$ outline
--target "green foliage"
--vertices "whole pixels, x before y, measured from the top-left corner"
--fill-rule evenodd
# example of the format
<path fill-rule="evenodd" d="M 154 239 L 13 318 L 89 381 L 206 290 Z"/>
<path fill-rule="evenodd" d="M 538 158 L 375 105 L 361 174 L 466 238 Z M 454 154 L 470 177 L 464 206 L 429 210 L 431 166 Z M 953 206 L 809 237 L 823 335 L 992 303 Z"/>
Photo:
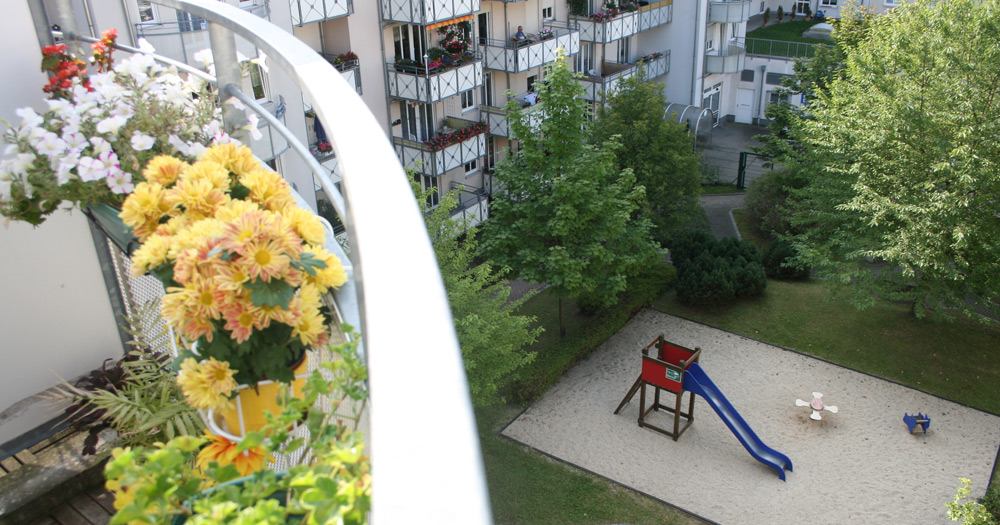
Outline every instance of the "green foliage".
<path fill-rule="evenodd" d="M 804 151 L 792 156 L 799 166 L 809 168 L 810 183 L 795 194 L 792 225 L 804 229 L 795 239 L 802 263 L 812 266 L 830 283 L 844 285 L 853 304 L 867 308 L 880 298 L 912 302 L 914 315 L 948 319 L 955 310 L 987 322 L 982 309 L 1000 315 L 1000 243 L 1000 220 L 995 213 L 995 197 L 1000 191 L 1000 99 L 994 95 L 1000 80 L 995 64 L 1000 63 L 1000 47 L 993 45 L 1000 37 L 1000 4 L 997 0 L 940 2 L 919 0 L 855 26 L 841 22 L 837 43 L 844 53 L 843 67 L 825 89 L 816 89 L 817 99 L 809 110 L 811 118 L 801 120 L 796 133 Z"/>
<path fill-rule="evenodd" d="M 763 266 L 767 277 L 779 279 L 805 279 L 809 277 L 809 269 L 801 266 L 796 261 L 798 253 L 793 244 L 788 241 L 783 239 L 779 239 L 770 244 L 763 255 Z"/>
<path fill-rule="evenodd" d="M 784 14 L 784 10 L 782 5 L 781 7 L 780 4 L 777 9 L 777 17 L 779 22 L 783 21 Z"/>
<path fill-rule="evenodd" d="M 747 242 L 729 238 L 718 241 L 708 232 L 690 229 L 675 236 L 671 249 L 671 258 L 678 270 L 677 295 L 682 302 L 695 305 L 711 305 L 724 303 L 739 297 L 752 297 L 762 293 L 767 283 L 759 252 L 756 247 Z"/>
<path fill-rule="evenodd" d="M 561 294 L 574 298 L 591 296 L 594 303 L 610 306 L 627 287 L 628 279 L 657 258 L 657 245 L 650 239 L 650 220 L 636 215 L 644 201 L 644 189 L 636 186 L 632 170 L 617 171 L 615 155 L 618 142 L 610 141 L 598 145 L 589 143 L 588 103 L 583 99 L 583 87 L 576 81 L 564 54 L 560 54 L 536 88 L 545 105 L 543 121 L 534 129 L 515 101 L 508 103 L 510 126 L 515 136 L 521 137 L 520 148 L 499 165 L 495 176 L 497 184 L 504 191 L 495 193 L 491 208 L 491 217 L 484 229 L 484 250 L 496 263 L 511 267 L 518 276 L 528 281 L 548 283 Z"/>
<path fill-rule="evenodd" d="M 966 478 L 960 478 L 962 486 L 957 489 L 954 501 L 943 504 L 948 508 L 948 517 L 953 521 L 960 521 L 965 525 L 994 525 L 998 523 L 986 508 L 975 501 L 969 498 L 971 481 Z"/>
<path fill-rule="evenodd" d="M 792 233 L 787 219 L 788 211 L 785 206 L 792 191 L 804 187 L 809 179 L 798 172 L 790 169 L 781 169 L 763 174 L 752 182 L 747 190 L 746 199 L 744 208 L 752 221 L 755 229 L 768 236 L 774 235 L 778 236 Z"/>
<path fill-rule="evenodd" d="M 986 495 L 978 500 L 980 503 L 992 517 L 995 523 L 1000 524 L 1000 485 L 994 483 L 992 487 L 987 491 Z"/>
<path fill-rule="evenodd" d="M 765 9 L 763 16 L 763 25 L 766 26 L 770 19 L 771 13 L 770 7 L 769 7 Z"/>
<path fill-rule="evenodd" d="M 358 412 L 346 417 L 337 409 L 350 400 L 355 408 L 368 396 L 364 386 L 365 367 L 356 354 L 356 341 L 331 348 L 338 356 L 308 377 L 303 399 L 292 398 L 286 389 L 280 403 L 282 410 L 279 416 L 269 416 L 269 424 L 260 432 L 251 433 L 238 447 L 241 452 L 272 454 L 289 454 L 304 448 L 301 461 L 282 473 L 263 470 L 229 484 L 239 475 L 232 463 L 222 466 L 212 460 L 200 471 L 193 468 L 195 457 L 208 440 L 190 436 L 176 438 L 166 443 L 145 447 L 116 449 L 104 471 L 110 486 L 115 488 L 124 505 L 110 523 L 130 523 L 134 520 L 149 523 L 167 523 L 179 516 L 190 524 L 225 523 L 286 523 L 291 518 L 301 518 L 301 523 L 365 523 L 370 506 L 371 482 L 368 457 L 363 454 L 364 440 L 344 423 L 344 419 L 357 422 Z M 303 418 L 308 431 L 305 438 L 292 439 L 288 429 Z M 321 396 L 332 406 L 327 410 L 319 409 Z M 208 490 L 202 490 L 207 485 L 217 485 Z M 263 447 L 263 451 L 250 450 Z"/>
<path fill-rule="evenodd" d="M 665 243 L 671 234 L 687 221 L 698 207 L 700 179 L 700 155 L 694 152 L 691 136 L 683 125 L 664 118 L 667 103 L 663 83 L 649 83 L 644 68 L 640 68 L 639 73 L 619 82 L 617 89 L 598 110 L 598 118 L 594 124 L 592 140 L 595 144 L 602 144 L 617 137 L 622 146 L 615 151 L 617 170 L 632 169 L 638 186 L 643 186 L 646 192 L 643 213 L 653 224 L 653 237 L 657 242 Z"/>
<path fill-rule="evenodd" d="M 511 291 L 505 278 L 508 268 L 494 269 L 490 261 L 476 263 L 475 258 L 478 251 L 477 230 L 451 218 L 451 211 L 459 204 L 455 192 L 448 192 L 434 209 L 428 210 L 426 195 L 417 184 L 412 183 L 418 202 L 425 214 L 426 225 L 435 251 L 454 319 L 456 332 L 462 351 L 469 386 L 473 402 L 478 407 L 502 402 L 501 389 L 511 381 L 516 373 L 535 358 L 535 353 L 527 350 L 528 346 L 535 342 L 543 329 L 535 326 L 536 318 L 517 314 L 527 297 L 509 301 Z"/>
<path fill-rule="evenodd" d="M 571 14 L 581 16 L 587 16 L 588 4 L 588 0 L 568 0 L 569 8 Z"/>

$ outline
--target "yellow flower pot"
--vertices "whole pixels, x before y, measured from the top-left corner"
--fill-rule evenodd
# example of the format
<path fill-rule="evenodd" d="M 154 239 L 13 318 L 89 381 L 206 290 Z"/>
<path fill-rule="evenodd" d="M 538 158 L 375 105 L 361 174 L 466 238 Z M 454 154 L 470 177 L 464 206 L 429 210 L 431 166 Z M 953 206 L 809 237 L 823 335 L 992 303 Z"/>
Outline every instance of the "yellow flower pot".
<path fill-rule="evenodd" d="M 217 410 L 217 414 L 222 417 L 229 434 L 242 438 L 249 432 L 260 430 L 266 423 L 266 412 L 277 414 L 281 411 L 276 401 L 281 383 L 273 381 L 264 381 L 257 383 L 256 389 L 248 386 L 239 390 L 237 396 L 233 399 L 232 407 Z M 303 355 L 302 360 L 292 369 L 296 377 L 292 382 L 293 395 L 298 398 L 302 397 L 306 379 L 305 375 L 308 367 L 308 355 Z M 242 427 L 240 420 L 242 414 Z"/>

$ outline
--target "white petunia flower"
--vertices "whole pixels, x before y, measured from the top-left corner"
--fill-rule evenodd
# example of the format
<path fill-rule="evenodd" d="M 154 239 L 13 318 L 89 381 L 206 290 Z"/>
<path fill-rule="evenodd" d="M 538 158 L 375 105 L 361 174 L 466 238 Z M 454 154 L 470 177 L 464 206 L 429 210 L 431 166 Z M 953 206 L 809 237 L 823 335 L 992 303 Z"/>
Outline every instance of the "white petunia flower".
<path fill-rule="evenodd" d="M 89 144 L 86 138 L 77 128 L 72 128 L 67 126 L 63 128 L 62 138 L 66 143 L 67 147 L 71 150 L 82 149 L 88 146 Z"/>
<path fill-rule="evenodd" d="M 208 149 L 200 143 L 195 142 L 190 145 L 190 155 L 195 157 L 199 157 Z"/>
<path fill-rule="evenodd" d="M 155 143 L 154 137 L 136 131 L 131 138 L 131 147 L 137 151 L 145 151 L 151 149 Z"/>
<path fill-rule="evenodd" d="M 251 137 L 254 140 L 261 140 L 263 136 L 261 132 L 258 128 L 259 118 L 257 114 L 251 113 L 248 117 L 248 126 Z"/>
<path fill-rule="evenodd" d="M 111 145 L 109 142 L 100 137 L 90 137 L 90 143 L 92 144 L 97 155 L 107 152 L 112 151 Z"/>
<path fill-rule="evenodd" d="M 78 175 L 83 182 L 91 182 L 105 178 L 107 174 L 107 170 L 104 164 L 98 160 L 88 156 L 84 156 L 79 159 L 76 166 Z"/>
<path fill-rule="evenodd" d="M 98 123 L 96 129 L 100 133 L 108 133 L 113 135 L 117 135 L 121 127 L 125 125 L 128 119 L 124 116 L 118 115 L 114 115 L 103 120 Z"/>
<path fill-rule="evenodd" d="M 70 181 L 73 176 L 72 169 L 76 167 L 77 159 L 63 158 L 65 159 L 60 160 L 58 164 L 54 169 L 56 175 L 57 181 L 60 186 Z"/>
<path fill-rule="evenodd" d="M 144 38 L 139 38 L 138 43 L 138 49 L 145 53 L 155 53 L 155 48 Z"/>
<path fill-rule="evenodd" d="M 34 128 L 42 125 L 44 121 L 43 117 L 39 116 L 33 109 L 29 107 L 16 109 L 15 113 L 22 118 L 21 126 L 24 127 Z"/>
<path fill-rule="evenodd" d="M 49 110 L 61 117 L 67 114 L 75 111 L 74 106 L 68 100 L 62 99 L 48 99 L 46 101 L 49 107 Z"/>
<path fill-rule="evenodd" d="M 168 144 L 170 145 L 180 153 L 184 155 L 189 155 L 190 151 L 190 146 L 178 137 L 175 135 L 171 135 L 168 139 Z"/>
<path fill-rule="evenodd" d="M 32 167 L 36 159 L 35 155 L 31 153 L 22 153 L 13 158 L 9 166 L 10 172 L 16 175 L 21 176 L 26 174 L 28 169 Z"/>
<path fill-rule="evenodd" d="M 203 67 L 207 67 L 214 63 L 214 57 L 212 53 L 211 49 L 207 48 L 198 52 L 193 55 L 193 59 L 197 62 L 201 63 Z"/>
<path fill-rule="evenodd" d="M 113 170 L 106 179 L 107 184 L 112 193 L 119 194 L 130 194 L 134 189 L 131 174 L 120 170 Z"/>
<path fill-rule="evenodd" d="M 48 132 L 34 145 L 38 153 L 52 157 L 63 154 L 66 150 L 68 146 L 66 142 L 53 132 Z"/>

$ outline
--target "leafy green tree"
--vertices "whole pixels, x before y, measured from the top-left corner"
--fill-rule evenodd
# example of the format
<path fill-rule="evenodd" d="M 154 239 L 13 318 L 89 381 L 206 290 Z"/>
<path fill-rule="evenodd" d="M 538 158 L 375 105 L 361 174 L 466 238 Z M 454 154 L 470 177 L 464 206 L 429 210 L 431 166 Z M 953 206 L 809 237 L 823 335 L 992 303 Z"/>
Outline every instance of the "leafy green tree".
<path fill-rule="evenodd" d="M 824 89 L 818 89 L 808 119 L 800 120 L 796 138 L 801 141 L 800 166 L 815 168 L 806 187 L 793 193 L 791 225 L 804 230 L 794 239 L 802 264 L 813 267 L 830 282 L 847 284 L 854 303 L 864 308 L 879 298 L 912 301 L 916 316 L 946 317 L 950 308 L 978 318 L 982 308 L 1000 316 L 1000 217 L 997 213 L 997 197 L 1000 193 L 1000 48 L 1000 0 L 955 0 L 947 2 L 915 0 L 874 19 L 852 47 L 845 47 L 844 70 Z"/>
<path fill-rule="evenodd" d="M 513 379 L 514 373 L 534 359 L 535 353 L 525 349 L 535 341 L 544 328 L 533 326 L 537 319 L 516 313 L 529 295 L 509 302 L 511 291 L 504 277 L 508 272 L 507 268 L 495 269 L 490 262 L 475 263 L 478 246 L 475 228 L 467 228 L 465 223 L 451 219 L 450 213 L 459 204 L 455 192 L 446 193 L 436 208 L 428 210 L 426 194 L 414 183 L 414 189 L 425 215 L 425 221 L 435 252 L 453 315 L 458 340 L 461 346 L 473 403 L 477 406 L 484 406 L 504 401 L 497 393 Z"/>
<path fill-rule="evenodd" d="M 657 258 L 657 245 L 650 237 L 650 221 L 635 214 L 644 201 L 644 188 L 635 185 L 635 177 L 630 169 L 616 170 L 615 151 L 619 144 L 615 140 L 593 145 L 589 140 L 588 104 L 583 97 L 583 88 L 575 80 L 564 53 L 547 70 L 544 81 L 537 85 L 540 99 L 544 106 L 544 117 L 535 130 L 516 103 L 508 103 L 510 126 L 521 145 L 497 169 L 495 179 L 502 190 L 494 193 L 490 219 L 484 229 L 486 252 L 498 263 L 512 268 L 521 277 L 529 281 L 548 283 L 560 297 L 586 298 L 589 304 L 609 307 L 626 288 L 627 280 Z M 560 314 L 561 334 L 565 332 Z"/>
<path fill-rule="evenodd" d="M 617 90 L 599 110 L 593 129 L 593 142 L 600 144 L 619 136 L 622 147 L 616 151 L 617 170 L 632 169 L 638 185 L 644 186 L 646 191 L 644 211 L 654 225 L 653 237 L 664 245 L 671 234 L 687 222 L 697 210 L 701 178 L 698 155 L 693 151 L 692 138 L 683 125 L 664 118 L 664 113 L 667 105 L 662 83 L 651 83 L 647 81 L 645 70 L 641 68 L 639 73 L 620 82 Z"/>

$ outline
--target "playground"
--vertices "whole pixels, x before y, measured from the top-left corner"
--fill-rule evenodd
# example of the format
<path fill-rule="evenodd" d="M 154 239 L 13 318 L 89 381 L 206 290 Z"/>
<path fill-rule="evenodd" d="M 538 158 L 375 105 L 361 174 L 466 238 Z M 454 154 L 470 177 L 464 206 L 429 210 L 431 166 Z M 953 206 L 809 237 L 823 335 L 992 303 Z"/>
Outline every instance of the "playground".
<path fill-rule="evenodd" d="M 503 435 L 550 455 L 717 523 L 949 523 L 943 504 L 953 498 L 961 476 L 971 478 L 974 495 L 984 491 L 1000 447 L 1000 417 L 959 405 L 909 388 L 753 340 L 647 309 L 571 371 L 503 431 Z M 690 349 L 700 348 L 695 376 L 703 392 L 694 398 L 693 419 L 676 441 L 654 427 L 670 431 L 688 424 L 684 417 L 676 428 L 673 414 L 664 409 L 646 412 L 643 428 L 636 424 L 640 414 L 641 390 L 622 404 L 640 374 L 642 350 L 662 333 L 673 344 Z M 751 448 L 766 459 L 786 455 L 795 469 L 781 469 L 787 478 L 783 483 L 774 467 L 754 458 Z M 821 419 L 815 420 L 812 407 L 796 404 L 797 398 L 809 402 L 813 392 L 821 392 L 823 402 L 840 410 L 823 410 Z M 911 434 L 903 414 L 930 416 L 926 431 Z M 745 448 L 734 432 L 749 436 L 748 427 L 763 443 Z M 664 407 L 675 407 L 675 394 L 663 389 L 658 402 Z M 732 410 L 722 409 L 734 429 L 713 408 L 727 400 Z M 655 399 L 655 388 L 648 387 L 644 406 L 649 410 Z M 682 397 L 682 413 L 688 413 L 690 392 Z"/>

